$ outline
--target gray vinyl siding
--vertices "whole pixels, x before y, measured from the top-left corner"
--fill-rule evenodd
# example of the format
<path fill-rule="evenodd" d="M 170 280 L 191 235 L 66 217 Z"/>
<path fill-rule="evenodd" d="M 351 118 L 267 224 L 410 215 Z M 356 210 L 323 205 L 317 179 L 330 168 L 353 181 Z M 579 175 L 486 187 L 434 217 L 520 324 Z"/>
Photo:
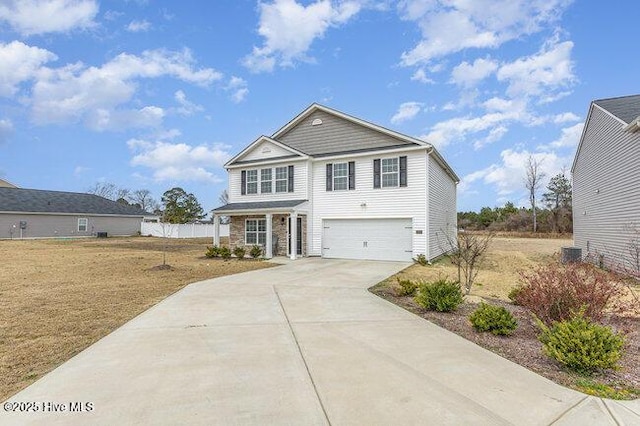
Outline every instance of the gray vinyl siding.
<path fill-rule="evenodd" d="M 630 234 L 624 230 L 626 225 L 633 224 L 640 227 L 640 133 L 631 133 L 622 130 L 623 124 L 596 106 L 593 106 L 588 120 L 573 170 L 573 198 L 574 244 L 583 249 L 583 255 L 589 254 L 593 256 L 604 255 L 604 261 L 612 266 L 629 265 L 631 258 L 629 254 Z"/>
<path fill-rule="evenodd" d="M 457 217 L 456 196 L 457 186 L 454 180 L 449 176 L 438 162 L 431 156 L 429 156 L 428 162 L 429 180 L 428 224 L 429 230 L 429 259 L 434 259 L 450 249 L 446 233 L 449 233 L 449 239 L 455 236 L 457 229 Z"/>
<path fill-rule="evenodd" d="M 27 221 L 27 229 L 23 230 L 22 237 L 27 238 L 83 237 L 95 236 L 96 232 L 107 232 L 109 236 L 125 236 L 136 235 L 140 230 L 142 217 L 125 217 L 78 215 L 34 214 L 12 213 L 0 213 L 0 239 L 20 238 L 20 221 Z M 78 232 L 78 218 L 88 218 L 87 232 Z"/>
<path fill-rule="evenodd" d="M 279 136 L 278 140 L 291 147 L 310 155 L 315 155 L 371 149 L 399 146 L 414 145 L 344 119 L 322 111 L 315 111 L 287 132 Z M 317 119 L 323 120 L 321 125 L 312 126 L 312 122 Z"/>

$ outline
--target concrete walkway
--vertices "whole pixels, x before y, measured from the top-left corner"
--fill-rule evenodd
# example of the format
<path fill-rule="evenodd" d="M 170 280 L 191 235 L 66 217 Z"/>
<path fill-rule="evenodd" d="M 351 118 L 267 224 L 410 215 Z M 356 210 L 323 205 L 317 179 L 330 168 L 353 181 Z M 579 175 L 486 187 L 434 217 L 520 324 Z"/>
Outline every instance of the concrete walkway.
<path fill-rule="evenodd" d="M 367 292 L 368 287 L 407 266 L 399 263 L 345 261 L 310 258 L 273 268 L 205 281 L 190 285 L 107 336 L 8 401 L 32 403 L 30 412 L 0 412 L 0 424 L 62 424 L 317 425 L 411 425 L 415 424 L 450 425 L 640 425 L 640 401 L 616 402 L 589 397 L 558 385 L 403 310 Z"/>

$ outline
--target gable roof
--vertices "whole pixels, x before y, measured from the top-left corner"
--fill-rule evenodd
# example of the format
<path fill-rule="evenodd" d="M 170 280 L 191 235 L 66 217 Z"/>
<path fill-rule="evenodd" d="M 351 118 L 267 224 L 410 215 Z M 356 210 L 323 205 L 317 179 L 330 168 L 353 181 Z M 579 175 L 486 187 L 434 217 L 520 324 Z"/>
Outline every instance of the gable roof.
<path fill-rule="evenodd" d="M 630 123 L 640 116 L 640 94 L 620 97 L 596 100 L 592 102 L 602 108 L 626 124 Z"/>
<path fill-rule="evenodd" d="M 242 158 L 252 151 L 256 147 L 263 142 L 269 142 L 274 144 L 274 145 L 278 146 L 291 153 L 292 154 L 286 158 L 293 158 L 297 157 L 304 158 L 308 158 L 308 156 L 304 153 L 267 136 L 262 135 L 239 153 L 228 161 L 225 165 L 225 167 L 234 164 L 238 164 L 243 162 Z M 266 160 L 276 160 L 279 158 L 275 157 L 276 158 L 269 158 Z"/>
<path fill-rule="evenodd" d="M 314 103 L 273 134 L 272 138 L 280 141 L 286 145 L 313 156 L 322 156 L 340 153 L 341 152 L 360 152 L 364 151 L 405 146 L 421 146 L 430 147 L 431 145 L 426 142 L 391 130 L 383 127 L 319 104 Z M 344 120 L 347 122 L 369 130 L 378 133 L 388 136 L 384 141 L 375 141 L 370 138 L 357 141 L 350 141 L 346 146 L 342 139 L 335 144 L 318 143 L 316 140 L 300 140 L 292 141 L 283 139 L 286 135 L 312 115 L 319 112 Z"/>
<path fill-rule="evenodd" d="M 150 214 L 134 206 L 121 204 L 93 194 L 67 192 L 43 190 L 0 187 L 0 211 L 5 212 L 87 214 L 130 216 L 146 216 Z"/>
<path fill-rule="evenodd" d="M 1 179 L 0 177 L 0 187 L 17 188 L 17 185 L 14 184 L 4 179 Z"/>

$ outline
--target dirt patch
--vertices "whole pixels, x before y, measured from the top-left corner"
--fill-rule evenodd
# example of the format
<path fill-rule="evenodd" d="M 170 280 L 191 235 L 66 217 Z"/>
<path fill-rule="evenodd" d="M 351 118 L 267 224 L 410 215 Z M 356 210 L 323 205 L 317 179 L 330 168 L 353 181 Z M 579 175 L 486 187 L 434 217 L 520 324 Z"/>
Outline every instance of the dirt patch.
<path fill-rule="evenodd" d="M 541 240 L 496 238 L 488 253 L 487 260 L 481 270 L 477 280 L 482 284 L 473 288 L 471 297 L 454 313 L 440 313 L 423 309 L 415 303 L 412 297 L 397 297 L 396 278 L 429 281 L 445 275 L 452 279 L 457 278 L 456 269 L 447 260 L 442 260 L 431 266 L 426 267 L 415 265 L 369 289 L 375 294 L 475 343 L 558 383 L 578 390 L 585 391 L 580 385 L 584 378 L 565 369 L 559 364 L 543 354 L 541 344 L 537 338 L 539 332 L 530 314 L 524 308 L 508 303 L 507 293 L 518 281 L 518 271 L 552 260 L 558 248 L 568 244 L 562 240 Z M 630 398 L 640 398 L 640 317 L 622 317 L 611 315 L 604 320 L 606 324 L 625 334 L 626 342 L 625 353 L 620 362 L 620 370 L 603 373 L 592 378 L 599 383 L 609 386 L 617 390 L 631 389 Z M 478 333 L 472 327 L 468 317 L 477 307 L 480 300 L 507 308 L 517 318 L 518 326 L 514 334 L 508 337 L 495 336 L 489 333 Z"/>
<path fill-rule="evenodd" d="M 238 261 L 202 258 L 207 245 L 211 245 L 211 239 L 169 240 L 165 243 L 162 239 L 145 237 L 129 238 L 58 240 L 0 241 L 0 258 L 2 262 L 0 273 L 0 400 L 4 400 L 118 327 L 189 283 L 225 275 L 274 266 L 274 264 L 251 260 Z M 163 249 L 166 243 L 166 263 L 172 266 L 171 270 L 151 269 L 163 263 Z"/>

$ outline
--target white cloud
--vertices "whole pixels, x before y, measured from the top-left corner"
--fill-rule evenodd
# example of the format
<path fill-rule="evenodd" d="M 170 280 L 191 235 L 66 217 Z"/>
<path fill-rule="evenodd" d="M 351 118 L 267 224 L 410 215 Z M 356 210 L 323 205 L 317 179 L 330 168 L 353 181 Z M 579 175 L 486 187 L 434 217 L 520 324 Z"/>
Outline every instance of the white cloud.
<path fill-rule="evenodd" d="M 423 104 L 419 102 L 405 102 L 400 105 L 397 112 L 393 116 L 390 121 L 394 124 L 398 124 L 415 118 L 417 114 L 421 111 Z"/>
<path fill-rule="evenodd" d="M 134 20 L 129 23 L 126 29 L 130 32 L 145 32 L 150 30 L 152 25 L 149 21 L 144 20 L 138 21 L 140 20 Z"/>
<path fill-rule="evenodd" d="M 93 0 L 5 0 L 0 5 L 0 21 L 5 21 L 17 32 L 25 36 L 57 32 L 66 32 L 75 29 L 84 29 L 96 26 L 94 19 L 98 12 L 99 8 L 97 1 Z"/>
<path fill-rule="evenodd" d="M 240 77 L 232 76 L 227 86 L 227 90 L 231 92 L 231 100 L 235 103 L 240 103 L 245 99 L 249 92 L 248 85 L 246 81 Z"/>
<path fill-rule="evenodd" d="M 176 110 L 177 113 L 184 116 L 189 116 L 197 112 L 203 111 L 205 109 L 200 105 L 196 104 L 188 100 L 185 93 L 181 90 L 179 90 L 174 93 L 174 98 L 178 103 L 180 105 Z"/>
<path fill-rule="evenodd" d="M 329 0 L 318 0 L 307 5 L 301 4 L 294 0 L 275 0 L 271 3 L 259 3 L 260 19 L 258 33 L 265 39 L 262 47 L 254 47 L 252 53 L 243 58 L 243 64 L 254 73 L 272 71 L 276 66 L 285 67 L 293 66 L 297 61 L 310 61 L 313 59 L 306 54 L 315 40 L 323 37 L 328 28 L 340 26 L 348 21 L 360 11 L 361 6 L 358 1 L 349 1 L 333 2 Z"/>
<path fill-rule="evenodd" d="M 92 170 L 91 169 L 87 167 L 83 166 L 76 166 L 73 173 L 75 177 L 80 177 L 88 171 Z"/>
<path fill-rule="evenodd" d="M 508 84 L 506 92 L 512 97 L 527 96 L 539 96 L 545 98 L 545 102 L 550 102 L 557 99 L 555 95 L 557 91 L 571 86 L 576 80 L 573 70 L 573 63 L 570 58 L 573 46 L 571 41 L 560 42 L 555 38 L 546 42 L 540 51 L 533 55 L 520 58 L 510 63 L 502 65 L 497 72 L 497 79 Z"/>
<path fill-rule="evenodd" d="M 554 152 L 530 152 L 526 150 L 518 151 L 507 149 L 501 152 L 501 159 L 500 163 L 495 163 L 484 169 L 476 171 L 465 176 L 462 180 L 464 182 L 463 189 L 470 190 L 472 184 L 477 181 L 481 181 L 485 184 L 492 186 L 500 197 L 504 200 L 508 197 L 518 199 L 524 196 L 526 192 L 524 187 L 525 169 L 525 165 L 529 156 L 532 155 L 534 159 L 540 163 L 540 171 L 546 175 L 542 182 L 545 187 L 549 178 L 558 174 L 572 161 L 572 157 L 563 157 L 559 156 Z"/>
<path fill-rule="evenodd" d="M 2 144 L 6 142 L 13 133 L 14 127 L 13 128 L 13 123 L 8 119 L 0 119 L 0 144 Z"/>
<path fill-rule="evenodd" d="M 505 42 L 529 34 L 537 33 L 543 26 L 556 22 L 572 0 L 406 0 L 399 3 L 399 10 L 403 19 L 416 22 L 421 29 L 422 39 L 414 48 L 402 54 L 401 65 L 410 66 L 431 62 L 437 58 L 469 48 L 497 48 Z"/>
<path fill-rule="evenodd" d="M 569 112 L 565 112 L 565 113 L 558 114 L 553 117 L 553 122 L 557 124 L 563 124 L 563 123 L 579 121 L 580 117 L 573 113 Z"/>
<path fill-rule="evenodd" d="M 570 127 L 562 128 L 560 137 L 548 145 L 544 145 L 539 148 L 543 149 L 566 148 L 575 148 L 579 143 L 582 133 L 584 127 L 584 123 L 579 123 Z"/>
<path fill-rule="evenodd" d="M 418 68 L 411 77 L 412 82 L 413 81 L 417 81 L 424 84 L 430 83 L 434 83 L 434 80 L 430 79 L 423 68 Z"/>
<path fill-rule="evenodd" d="M 482 80 L 491 75 L 499 67 L 496 61 L 489 59 L 478 58 L 471 64 L 465 61 L 453 68 L 451 75 L 451 81 L 458 85 L 466 87 L 474 87 Z"/>
<path fill-rule="evenodd" d="M 223 77 L 220 73 L 210 68 L 196 69 L 190 50 L 185 50 L 178 52 L 159 50 L 145 51 L 139 56 L 123 53 L 100 67 L 88 67 L 81 63 L 72 64 L 56 69 L 42 68 L 37 74 L 37 78 L 33 87 L 31 103 L 33 120 L 38 124 L 56 123 L 60 124 L 85 120 L 90 127 L 102 130 L 121 130 L 123 126 L 157 126 L 163 115 L 162 108 L 151 106 L 133 109 L 125 107 L 132 99 L 137 90 L 137 80 L 144 78 L 172 77 L 176 79 L 201 86 L 206 86 Z"/>
<path fill-rule="evenodd" d="M 220 167 L 231 157 L 228 151 L 229 147 L 221 144 L 192 146 L 184 143 L 171 143 L 160 141 L 153 142 L 137 139 L 132 139 L 127 142 L 129 147 L 134 153 L 131 163 L 132 166 L 142 166 L 153 170 L 153 179 L 157 181 L 196 181 L 214 183 L 218 183 L 223 180 L 216 175 L 210 170 Z"/>
<path fill-rule="evenodd" d="M 13 41 L 7 44 L 0 43 L 0 78 L 0 96 L 11 97 L 18 91 L 18 86 L 21 82 L 28 81 L 34 78 L 43 64 L 57 59 L 56 55 L 47 50 L 27 45 L 19 41 Z"/>

